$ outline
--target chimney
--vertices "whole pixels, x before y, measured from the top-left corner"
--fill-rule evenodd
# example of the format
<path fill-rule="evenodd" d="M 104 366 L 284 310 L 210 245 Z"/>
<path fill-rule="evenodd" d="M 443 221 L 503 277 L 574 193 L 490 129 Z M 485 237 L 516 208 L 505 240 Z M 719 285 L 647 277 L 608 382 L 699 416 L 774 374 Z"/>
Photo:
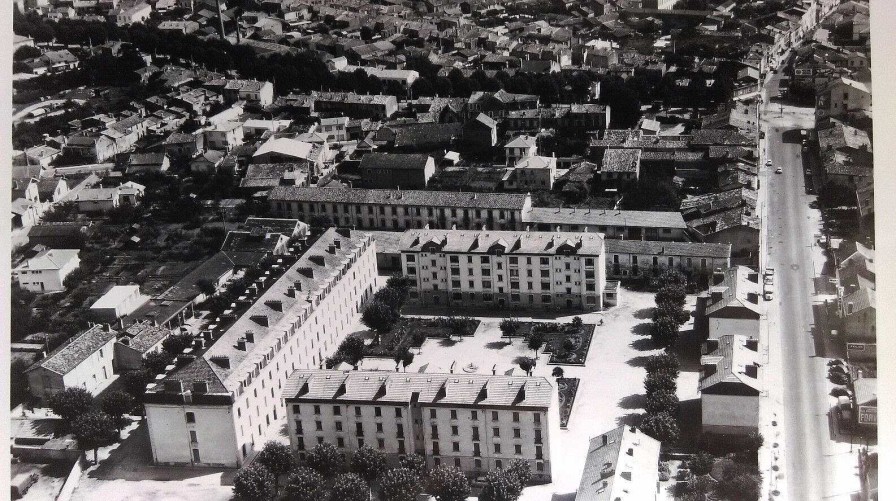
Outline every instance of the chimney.
<path fill-rule="evenodd" d="M 758 304 L 758 300 L 759 296 L 758 293 L 752 292 L 751 292 L 747 294 L 747 300 L 752 303 L 757 304 Z"/>
<path fill-rule="evenodd" d="M 239 338 L 236 343 L 236 348 L 241 351 L 246 351 L 246 340 L 243 338 Z"/>
<path fill-rule="evenodd" d="M 849 315 L 853 314 L 854 310 L 854 304 L 853 302 L 849 302 L 848 301 L 847 306 L 846 310 L 848 316 Z"/>
<path fill-rule="evenodd" d="M 214 363 L 225 369 L 230 369 L 230 360 L 228 356 L 216 356 L 209 359 Z"/>
<path fill-rule="evenodd" d="M 606 446 L 608 442 L 608 438 L 607 435 L 603 435 L 601 436 L 602 442 L 602 446 Z"/>
<path fill-rule="evenodd" d="M 254 333 L 249 331 L 247 331 L 244 336 L 245 341 L 249 343 L 255 343 Z"/>
<path fill-rule="evenodd" d="M 341 240 L 335 239 L 333 244 L 336 249 L 341 249 Z"/>

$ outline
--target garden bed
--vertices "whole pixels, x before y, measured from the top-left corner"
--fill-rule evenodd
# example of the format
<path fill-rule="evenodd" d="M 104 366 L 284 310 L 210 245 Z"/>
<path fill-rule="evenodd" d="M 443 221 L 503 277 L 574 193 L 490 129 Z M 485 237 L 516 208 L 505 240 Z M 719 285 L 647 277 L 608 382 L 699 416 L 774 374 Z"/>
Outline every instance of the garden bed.
<path fill-rule="evenodd" d="M 565 429 L 567 428 L 574 402 L 579 384 L 579 378 L 557 378 L 557 385 L 560 410 L 560 428 Z"/>
<path fill-rule="evenodd" d="M 392 357 L 402 346 L 419 348 L 427 338 L 442 338 L 472 336 L 479 327 L 480 320 L 463 317 L 411 318 L 402 317 L 387 333 L 381 334 L 379 343 L 375 345 L 371 344 L 365 348 L 364 356 L 373 357 Z"/>
<path fill-rule="evenodd" d="M 546 341 L 541 351 L 550 354 L 548 364 L 557 365 L 584 365 L 593 336 L 595 325 L 591 324 L 584 324 L 577 326 L 571 323 L 562 324 L 541 322 L 537 323 L 522 322 L 516 336 L 522 336 L 527 340 L 532 333 L 540 331 Z M 564 342 L 569 339 L 569 343 Z"/>

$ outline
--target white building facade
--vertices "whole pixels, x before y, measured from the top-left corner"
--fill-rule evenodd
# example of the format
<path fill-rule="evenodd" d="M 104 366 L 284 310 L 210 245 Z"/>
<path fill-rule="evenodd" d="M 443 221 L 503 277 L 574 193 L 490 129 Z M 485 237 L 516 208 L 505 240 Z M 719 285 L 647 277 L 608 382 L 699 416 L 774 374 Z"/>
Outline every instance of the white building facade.
<path fill-rule="evenodd" d="M 480 306 L 491 308 L 535 308 L 597 311 L 603 308 L 602 296 L 606 283 L 604 238 L 599 234 L 510 231 L 422 230 L 408 230 L 400 242 L 402 271 L 416 282 L 416 290 L 411 291 L 410 302 L 423 305 Z"/>
<path fill-rule="evenodd" d="M 321 443 L 332 443 L 349 456 L 359 448 L 366 445 L 382 451 L 394 466 L 402 456 L 415 453 L 425 456 L 429 468 L 441 465 L 455 466 L 474 477 L 509 465 L 513 459 L 528 461 L 534 482 L 547 482 L 551 480 L 549 429 L 552 387 L 544 377 L 465 374 L 396 373 L 375 371 L 299 370 L 291 376 L 284 391 L 284 399 L 291 416 L 287 421 L 291 444 L 301 459 L 308 450 Z"/>

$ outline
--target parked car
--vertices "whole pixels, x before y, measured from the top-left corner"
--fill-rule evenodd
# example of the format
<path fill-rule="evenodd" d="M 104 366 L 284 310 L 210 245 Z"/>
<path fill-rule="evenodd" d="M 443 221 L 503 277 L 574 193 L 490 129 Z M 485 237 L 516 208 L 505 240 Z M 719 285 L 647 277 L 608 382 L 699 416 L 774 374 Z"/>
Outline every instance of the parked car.
<path fill-rule="evenodd" d="M 770 301 L 773 299 L 774 295 L 774 288 L 773 284 L 766 284 L 763 296 L 766 301 Z"/>
<path fill-rule="evenodd" d="M 780 174 L 782 173 L 782 169 L 781 167 L 777 167 L 775 171 L 776 174 Z"/>
<path fill-rule="evenodd" d="M 772 267 L 767 267 L 765 270 L 765 275 L 768 276 L 774 276 L 775 274 L 775 269 Z"/>

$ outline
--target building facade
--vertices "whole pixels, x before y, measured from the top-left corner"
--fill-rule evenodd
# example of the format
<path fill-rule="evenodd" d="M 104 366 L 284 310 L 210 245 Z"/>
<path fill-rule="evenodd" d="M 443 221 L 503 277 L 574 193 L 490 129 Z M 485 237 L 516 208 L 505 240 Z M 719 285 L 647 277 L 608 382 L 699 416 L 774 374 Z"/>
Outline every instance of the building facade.
<path fill-rule="evenodd" d="M 63 291 L 65 277 L 80 266 L 79 250 L 69 249 L 47 249 L 12 270 L 12 276 L 17 279 L 19 286 L 27 290 L 38 293 Z"/>
<path fill-rule="evenodd" d="M 602 295 L 606 284 L 605 271 L 605 247 L 603 238 L 597 234 L 532 232 L 518 231 L 409 230 L 403 237 L 400 244 L 403 273 L 416 282 L 416 289 L 411 291 L 410 302 L 414 304 L 444 306 L 479 306 L 495 308 L 559 308 L 592 311 L 603 309 Z"/>
<path fill-rule="evenodd" d="M 375 245 L 368 234 L 350 235 L 348 231 L 329 229 L 263 293 L 254 298 L 248 310 L 225 332 L 212 330 L 202 334 L 207 347 L 180 355 L 177 367 L 156 384 L 150 385 L 144 399 L 153 459 L 158 464 L 237 467 L 252 459 L 268 438 L 278 434 L 287 415 L 281 397 L 282 389 L 292 371 L 319 367 L 350 331 L 367 298 L 372 295 L 377 274 Z"/>
<path fill-rule="evenodd" d="M 702 275 L 707 279 L 717 268 L 726 269 L 730 266 L 731 246 L 726 244 L 691 242 L 662 242 L 638 240 L 607 239 L 606 244 L 606 273 L 609 278 L 620 278 L 646 276 L 656 276 L 667 270 L 678 270 L 690 277 L 697 277 Z M 706 285 L 706 279 L 701 283 Z"/>
<path fill-rule="evenodd" d="M 397 373 L 373 371 L 299 370 L 291 375 L 282 394 L 291 417 L 287 421 L 291 444 L 300 457 L 319 443 L 332 443 L 349 456 L 360 447 L 367 445 L 384 452 L 392 465 L 396 465 L 400 457 L 414 453 L 424 456 L 430 468 L 441 465 L 454 466 L 474 477 L 508 466 L 513 459 L 523 459 L 529 464 L 534 482 L 549 482 L 551 478 L 549 423 L 551 412 L 552 385 L 543 377 L 466 374 Z"/>
<path fill-rule="evenodd" d="M 69 387 L 81 387 L 92 393 L 96 393 L 107 385 L 113 377 L 113 361 L 116 332 L 105 326 L 96 325 L 76 336 L 68 343 L 56 349 L 45 358 L 26 371 L 30 392 L 36 398 L 44 400 L 55 393 Z"/>
<path fill-rule="evenodd" d="M 700 393 L 703 431 L 707 433 L 734 434 L 746 434 L 757 430 L 759 423 L 759 402 L 762 391 L 758 346 L 758 341 L 747 336 L 726 334 L 719 338 L 706 341 L 702 350 L 700 379 L 698 386 Z"/>
<path fill-rule="evenodd" d="M 519 229 L 522 225 L 523 216 L 531 207 L 531 196 L 522 194 L 451 192 L 407 190 L 371 190 L 365 189 L 280 187 L 272 188 L 268 197 L 273 215 L 309 221 L 318 216 L 326 216 L 337 226 L 362 229 L 401 230 L 416 228 L 449 228 L 453 227 L 471 229 L 484 227 L 498 229 Z"/>

